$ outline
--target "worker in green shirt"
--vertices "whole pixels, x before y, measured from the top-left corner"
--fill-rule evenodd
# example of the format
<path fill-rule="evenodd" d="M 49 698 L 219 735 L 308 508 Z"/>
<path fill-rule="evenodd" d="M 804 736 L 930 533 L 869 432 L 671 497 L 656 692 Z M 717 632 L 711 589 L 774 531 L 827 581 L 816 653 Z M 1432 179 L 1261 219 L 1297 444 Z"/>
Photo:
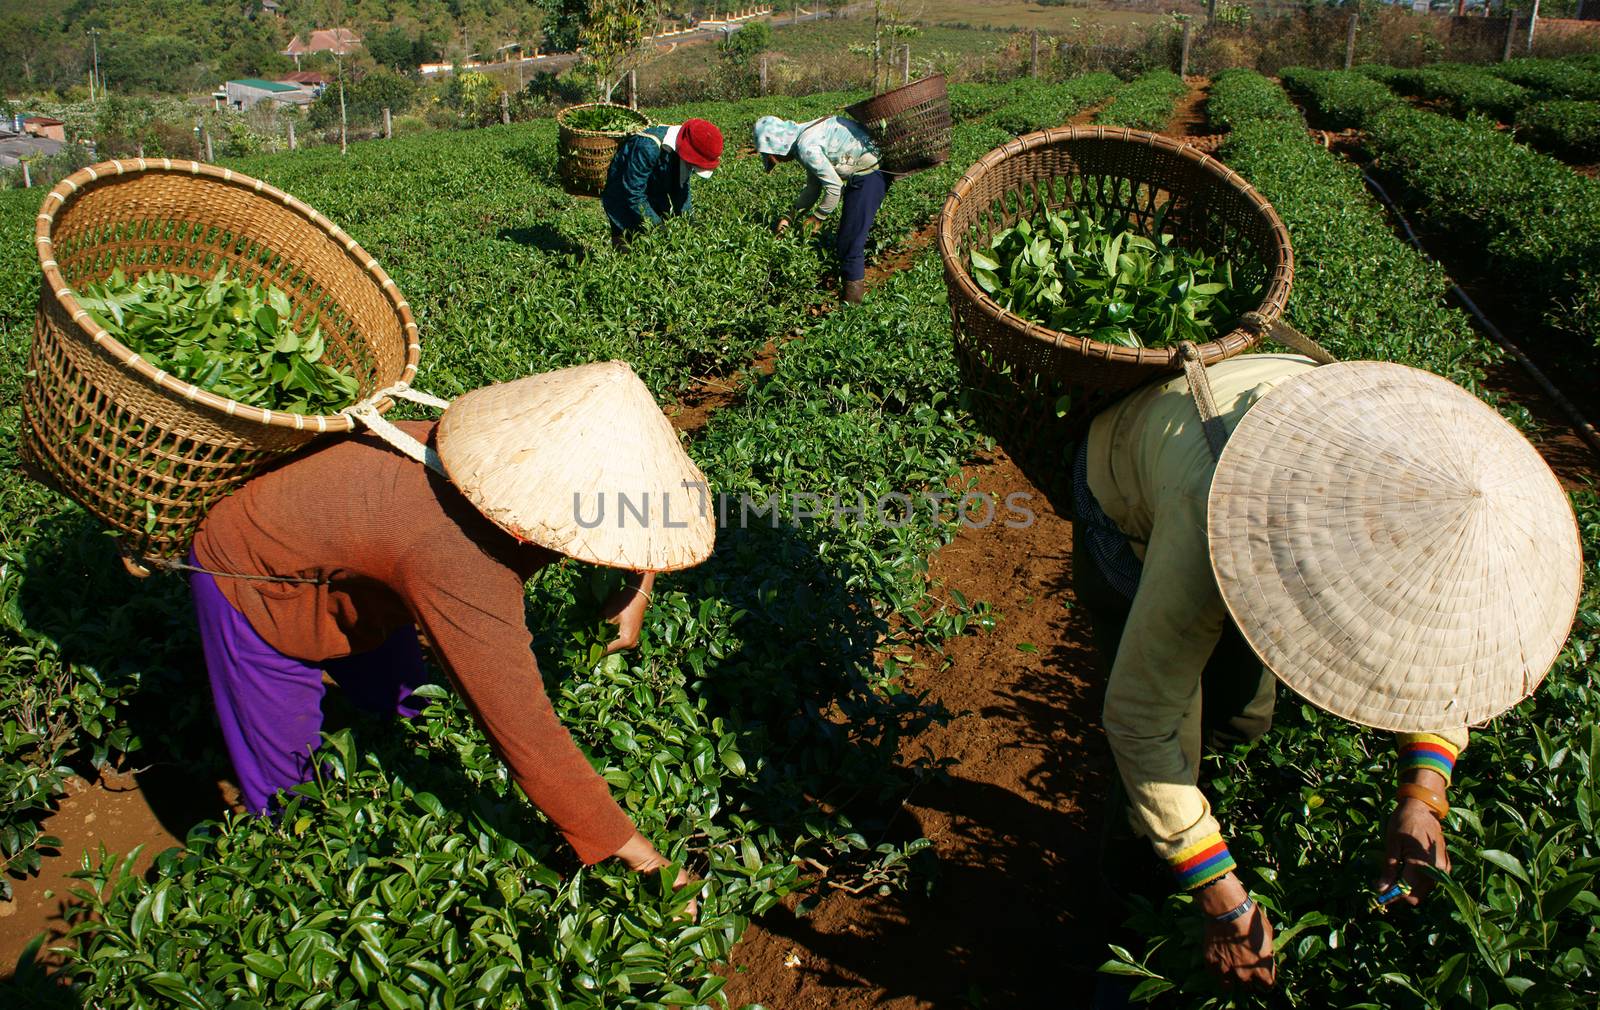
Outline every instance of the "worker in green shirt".
<path fill-rule="evenodd" d="M 613 243 L 621 248 L 631 236 L 671 215 L 688 213 L 691 207 L 690 179 L 696 175 L 709 179 L 719 164 L 724 144 L 720 128 L 703 119 L 690 119 L 679 125 L 655 125 L 632 135 L 622 142 L 612 160 L 600 201 L 611 226 Z"/>

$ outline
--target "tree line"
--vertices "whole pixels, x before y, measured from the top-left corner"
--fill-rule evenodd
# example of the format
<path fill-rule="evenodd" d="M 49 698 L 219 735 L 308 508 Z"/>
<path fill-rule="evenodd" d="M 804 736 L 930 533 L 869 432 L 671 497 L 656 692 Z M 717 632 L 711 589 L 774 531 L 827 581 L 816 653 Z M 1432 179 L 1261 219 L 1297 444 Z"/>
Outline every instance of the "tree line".
<path fill-rule="evenodd" d="M 543 11 L 523 0 L 278 0 L 278 13 L 265 11 L 260 0 L 30 0 L 0 6 L 0 92 L 13 95 L 86 90 L 98 54 L 99 84 L 109 92 L 127 94 L 186 94 L 210 90 L 226 79 L 247 76 L 274 76 L 294 69 L 294 60 L 281 54 L 293 38 L 315 28 L 350 27 L 363 37 L 363 48 L 373 64 L 408 73 L 424 62 L 490 53 L 507 42 L 539 40 Z"/>

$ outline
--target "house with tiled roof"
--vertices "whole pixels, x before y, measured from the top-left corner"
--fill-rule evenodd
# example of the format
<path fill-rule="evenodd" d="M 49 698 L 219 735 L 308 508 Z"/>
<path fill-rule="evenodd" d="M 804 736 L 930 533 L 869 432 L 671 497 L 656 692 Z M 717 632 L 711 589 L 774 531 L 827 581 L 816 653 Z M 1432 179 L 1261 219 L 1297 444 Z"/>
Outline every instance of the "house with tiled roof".
<path fill-rule="evenodd" d="M 297 67 L 300 57 L 325 52 L 341 55 L 347 54 L 361 45 L 363 39 L 352 30 L 345 28 L 316 29 L 306 37 L 296 36 L 282 53 L 296 59 Z"/>

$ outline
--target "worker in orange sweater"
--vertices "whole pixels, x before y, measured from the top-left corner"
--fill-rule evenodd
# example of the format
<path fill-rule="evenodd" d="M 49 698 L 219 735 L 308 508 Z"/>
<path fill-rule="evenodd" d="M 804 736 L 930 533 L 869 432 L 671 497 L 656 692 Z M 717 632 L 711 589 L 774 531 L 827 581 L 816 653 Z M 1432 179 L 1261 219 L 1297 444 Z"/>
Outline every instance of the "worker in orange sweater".
<path fill-rule="evenodd" d="M 438 424 L 413 422 L 387 427 L 387 440 L 371 433 L 329 441 L 255 478 L 211 510 L 193 543 L 191 583 L 205 656 L 223 737 L 248 809 L 265 813 L 279 791 L 308 780 L 320 736 L 324 670 L 359 707 L 406 716 L 416 713 L 409 696 L 427 677 L 416 635 L 420 631 L 513 777 L 587 864 L 615 856 L 640 872 L 668 862 L 636 829 L 558 720 L 546 695 L 525 622 L 523 583 L 562 555 L 634 571 L 604 609 L 618 630 L 610 652 L 636 645 L 656 572 L 696 564 L 710 554 L 715 528 L 690 489 L 704 482 L 647 390 L 626 365 L 614 362 L 564 370 L 472 392 L 452 403 Z M 592 514 L 594 495 L 646 493 L 671 515 L 588 526 L 577 513 Z M 402 454 L 390 442 L 405 446 L 427 463 Z"/>

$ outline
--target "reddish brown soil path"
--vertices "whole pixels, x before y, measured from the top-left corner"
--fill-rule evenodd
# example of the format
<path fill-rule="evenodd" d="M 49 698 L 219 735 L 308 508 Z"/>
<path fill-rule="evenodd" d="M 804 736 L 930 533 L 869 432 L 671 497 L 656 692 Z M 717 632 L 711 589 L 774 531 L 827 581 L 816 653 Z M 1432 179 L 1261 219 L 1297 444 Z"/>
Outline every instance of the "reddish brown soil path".
<path fill-rule="evenodd" d="M 46 947 L 56 945 L 70 927 L 65 914 L 72 890 L 87 885 L 72 877 L 87 857 L 97 861 L 102 846 L 107 853 L 124 855 L 145 846 L 133 871 L 144 872 L 159 852 L 181 844 L 188 829 L 201 821 L 223 816 L 237 794 L 231 785 L 195 775 L 174 767 L 161 767 L 125 776 L 106 774 L 94 783 L 78 777 L 71 779 L 55 813 L 42 823 L 42 832 L 63 840 L 57 855 L 47 858 L 39 874 L 20 879 L 12 877 L 13 898 L 0 904 L 0 977 L 9 976 L 22 950 L 40 933 L 47 935 Z M 60 959 L 43 954 L 42 959 L 53 964 Z"/>
<path fill-rule="evenodd" d="M 1209 93 L 1210 79 L 1206 77 L 1192 76 L 1184 79 L 1190 90 L 1178 103 L 1164 134 L 1176 138 L 1192 138 L 1209 136 L 1211 132 L 1206 115 L 1206 103 Z"/>
<path fill-rule="evenodd" d="M 728 994 L 732 1006 L 758 1002 L 772 1009 L 1072 1006 L 1091 990 L 1094 967 L 1105 960 L 1088 868 L 1095 860 L 1109 757 L 1098 728 L 1101 690 L 1084 621 L 1070 609 L 1071 529 L 1009 457 L 998 450 L 963 471 L 979 490 L 1003 500 L 1008 493 L 1025 493 L 1036 520 L 1029 528 L 965 529 L 931 561 L 931 579 L 974 600 L 988 600 L 1001 617 L 995 632 L 956 639 L 907 679 L 957 716 L 907 743 L 907 754 L 951 761 L 947 780 L 926 782 L 905 801 L 902 817 L 932 842 L 940 864 L 929 894 L 860 897 L 834 891 L 805 919 L 779 909 L 757 921 L 734 952 Z"/>

